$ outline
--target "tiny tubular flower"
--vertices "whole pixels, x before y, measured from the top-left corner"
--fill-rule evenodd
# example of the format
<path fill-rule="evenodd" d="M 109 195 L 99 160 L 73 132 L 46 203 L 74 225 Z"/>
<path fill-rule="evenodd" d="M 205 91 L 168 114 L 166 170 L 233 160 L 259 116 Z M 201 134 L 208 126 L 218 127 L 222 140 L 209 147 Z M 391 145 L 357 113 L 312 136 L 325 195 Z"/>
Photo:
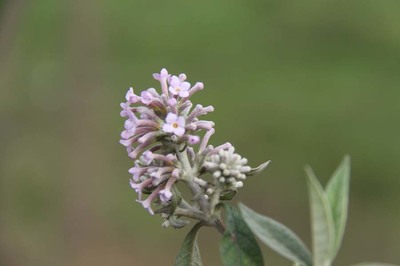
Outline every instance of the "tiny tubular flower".
<path fill-rule="evenodd" d="M 138 193 L 138 198 L 140 201 L 142 197 L 142 193 L 143 189 L 150 185 L 152 182 L 151 178 L 146 180 L 140 183 L 136 183 L 132 180 L 130 180 L 130 184 L 133 189 Z"/>
<path fill-rule="evenodd" d="M 144 208 L 148 210 L 148 212 L 152 215 L 154 215 L 154 212 L 151 207 L 151 203 L 155 200 L 158 195 L 158 193 L 161 189 L 161 187 L 157 187 L 150 195 L 147 199 L 143 201 L 141 200 L 136 200 L 140 203 L 141 203 Z"/>
<path fill-rule="evenodd" d="M 133 181 L 138 182 L 141 176 L 146 172 L 147 172 L 148 168 L 149 167 L 142 167 L 137 163 L 134 164 L 136 165 L 128 170 L 128 172 L 133 175 L 132 176 Z"/>
<path fill-rule="evenodd" d="M 173 95 L 178 96 L 184 98 L 189 96 L 190 83 L 183 80 L 187 79 L 186 78 L 182 80 L 180 78 L 176 76 L 172 76 L 170 81 L 170 85 L 169 90 Z"/>
<path fill-rule="evenodd" d="M 166 118 L 166 122 L 163 126 L 163 131 L 164 131 L 168 133 L 172 133 L 180 137 L 184 135 L 185 131 L 185 121 L 184 117 L 180 116 L 178 117 L 176 114 L 170 113 L 169 112 Z"/>
<path fill-rule="evenodd" d="M 150 165 L 154 159 L 154 155 L 151 151 L 147 150 L 149 151 L 146 151 L 142 154 L 141 159 L 140 161 L 144 163 L 142 164 L 149 165 Z"/>
<path fill-rule="evenodd" d="M 130 87 L 126 95 L 126 97 L 125 97 L 128 103 L 138 103 L 136 102 L 140 101 L 140 97 L 134 93 L 133 89 L 134 88 Z"/>
<path fill-rule="evenodd" d="M 172 186 L 176 181 L 178 177 L 177 178 L 177 174 L 172 173 L 172 175 L 167 182 L 164 188 L 165 189 L 160 190 L 159 194 L 161 202 L 167 202 L 171 200 L 173 194 L 171 191 Z M 177 169 L 173 170 L 176 171 Z"/>
<path fill-rule="evenodd" d="M 148 105 L 156 98 L 148 91 L 142 91 L 141 94 L 141 102 L 146 105 Z"/>

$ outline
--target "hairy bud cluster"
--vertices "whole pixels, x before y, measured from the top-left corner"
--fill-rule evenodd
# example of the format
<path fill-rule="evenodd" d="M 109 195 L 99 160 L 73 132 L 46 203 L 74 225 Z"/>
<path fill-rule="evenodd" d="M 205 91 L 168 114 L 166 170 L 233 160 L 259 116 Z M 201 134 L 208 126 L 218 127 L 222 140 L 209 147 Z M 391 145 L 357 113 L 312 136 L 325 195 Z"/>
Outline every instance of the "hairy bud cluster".
<path fill-rule="evenodd" d="M 231 147 L 225 150 L 221 150 L 216 154 L 209 156 L 203 166 L 206 170 L 206 171 L 211 173 L 215 181 L 213 185 L 226 189 L 236 190 L 238 188 L 243 186 L 243 182 L 246 178 L 246 173 L 251 172 L 251 167 L 247 165 L 247 159 L 242 157 L 234 152 L 234 147 Z M 214 188 L 209 188 L 208 193 L 212 192 Z"/>
<path fill-rule="evenodd" d="M 134 166 L 128 172 L 133 175 L 130 181 L 131 187 L 138 193 L 138 200 L 151 214 L 160 213 L 167 220 L 166 224 L 187 224 L 176 219 L 183 216 L 205 221 L 210 217 L 220 199 L 220 191 L 234 191 L 243 186 L 243 182 L 247 176 L 263 170 L 267 164 L 254 169 L 247 166 L 247 160 L 234 152 L 234 148 L 229 142 L 216 147 L 208 144 L 210 137 L 215 133 L 214 122 L 198 118 L 214 110 L 212 106 L 193 105 L 189 98 L 204 88 L 203 83 L 198 82 L 192 87 L 184 73 L 177 76 L 169 74 L 165 68 L 160 71 L 152 76 L 160 82 L 161 94 L 154 87 L 143 91 L 138 96 L 131 87 L 126 94 L 126 102 L 121 103 L 121 116 L 126 118 L 121 137 L 120 143 L 125 146 L 129 157 L 134 161 Z M 186 202 L 174 185 L 180 181 L 184 182 L 192 192 L 193 198 Z M 203 177 L 207 173 L 211 173 L 214 180 L 210 182 Z M 153 212 L 152 205 L 161 207 Z M 207 131 L 203 136 L 199 134 L 202 130 Z M 142 199 L 144 194 L 148 195 L 146 199 Z"/>

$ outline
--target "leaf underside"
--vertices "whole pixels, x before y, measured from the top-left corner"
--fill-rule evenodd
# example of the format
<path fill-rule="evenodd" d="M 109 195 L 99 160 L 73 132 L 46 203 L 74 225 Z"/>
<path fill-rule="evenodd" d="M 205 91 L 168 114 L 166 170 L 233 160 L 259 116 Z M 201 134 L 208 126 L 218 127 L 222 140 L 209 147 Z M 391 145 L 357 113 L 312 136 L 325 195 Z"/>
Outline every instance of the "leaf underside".
<path fill-rule="evenodd" d="M 200 266 L 204 265 L 202 263 L 198 245 L 197 240 L 197 234 L 202 225 L 198 222 L 189 232 L 185 238 L 183 242 L 180 250 L 176 258 L 175 265 L 176 266 Z"/>
<path fill-rule="evenodd" d="M 331 207 L 334 225 L 335 227 L 335 244 L 332 255 L 332 260 L 336 255 L 341 245 L 344 233 L 347 220 L 349 190 L 350 174 L 350 156 L 345 156 L 343 160 L 331 177 L 326 187 L 326 193 Z"/>
<path fill-rule="evenodd" d="M 288 228 L 282 224 L 270 218 L 257 213 L 241 203 L 239 207 L 242 212 L 243 218 L 254 233 L 262 242 L 281 255 L 296 263 L 295 265 L 303 265 L 312 266 L 312 260 L 310 252 L 305 245 L 296 234 L 295 234 Z"/>
<path fill-rule="evenodd" d="M 332 260 L 332 254 L 334 253 L 335 241 L 335 228 L 330 203 L 326 194 L 313 172 L 308 166 L 306 169 L 309 192 L 311 216 L 311 223 L 312 241 L 314 261 L 314 265 L 323 266 L 329 266 Z"/>
<path fill-rule="evenodd" d="M 242 217 L 240 211 L 235 207 L 224 204 L 227 219 L 226 220 L 226 230 L 220 242 L 220 252 L 223 264 L 226 266 L 260 266 L 264 265 L 262 254 L 257 242 L 254 236 Z"/>

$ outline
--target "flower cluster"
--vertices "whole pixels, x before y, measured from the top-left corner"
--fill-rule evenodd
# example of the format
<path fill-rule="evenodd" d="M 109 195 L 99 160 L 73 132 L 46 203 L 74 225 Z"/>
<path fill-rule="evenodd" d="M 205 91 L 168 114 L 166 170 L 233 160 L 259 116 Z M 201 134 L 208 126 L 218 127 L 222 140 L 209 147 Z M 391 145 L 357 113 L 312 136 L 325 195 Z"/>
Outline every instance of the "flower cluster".
<path fill-rule="evenodd" d="M 251 168 L 247 164 L 247 160 L 234 153 L 234 149 L 230 143 L 226 143 L 217 147 L 208 144 L 209 139 L 215 133 L 213 122 L 198 118 L 214 110 L 212 106 L 193 105 L 189 98 L 204 88 L 203 83 L 198 82 L 191 86 L 185 74 L 176 75 L 170 75 L 166 69 L 162 69 L 160 73 L 153 74 L 154 79 L 159 81 L 161 88 L 161 95 L 154 87 L 143 91 L 138 96 L 131 87 L 126 94 L 126 102 L 121 103 L 121 116 L 126 118 L 122 133 L 120 143 L 126 147 L 128 155 L 134 162 L 134 167 L 128 170 L 132 175 L 130 182 L 131 186 L 138 194 L 138 201 L 153 215 L 152 203 L 161 207 L 160 212 L 167 218 L 176 215 L 185 216 L 187 210 L 197 210 L 204 213 L 212 211 L 219 200 L 219 191 L 226 190 L 235 190 L 242 186 L 247 174 L 251 172 Z M 190 204 L 181 197 L 174 186 L 177 181 L 184 181 L 190 189 L 197 203 Z M 202 176 L 207 173 L 211 173 L 215 180 L 210 182 Z M 174 197 L 179 204 L 172 204 Z M 143 194 L 149 194 L 147 198 L 143 200 Z M 197 153 L 193 147 L 198 144 Z M 206 131 L 205 134 L 200 135 L 201 131 Z"/>
<path fill-rule="evenodd" d="M 247 159 L 242 157 L 234 152 L 234 147 L 231 147 L 225 150 L 221 150 L 216 154 L 210 156 L 204 164 L 205 169 L 211 173 L 214 179 L 214 184 L 217 186 L 233 190 L 243 186 L 243 182 L 246 178 L 246 174 L 251 171 L 251 167 L 247 166 Z M 209 188 L 207 192 L 212 195 L 213 189 Z"/>

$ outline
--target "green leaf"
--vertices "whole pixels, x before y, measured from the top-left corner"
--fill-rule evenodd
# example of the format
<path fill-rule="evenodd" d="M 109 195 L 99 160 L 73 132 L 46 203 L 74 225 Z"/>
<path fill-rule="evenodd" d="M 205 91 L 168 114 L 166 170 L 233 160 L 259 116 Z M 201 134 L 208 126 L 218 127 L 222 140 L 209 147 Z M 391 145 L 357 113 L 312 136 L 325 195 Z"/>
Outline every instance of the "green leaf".
<path fill-rule="evenodd" d="M 260 173 L 269 165 L 271 161 L 270 160 L 266 162 L 265 162 L 257 167 L 256 168 L 252 168 L 247 174 L 246 172 L 246 176 L 252 176 L 256 175 Z"/>
<path fill-rule="evenodd" d="M 202 223 L 197 223 L 189 232 L 185 238 L 183 242 L 180 250 L 179 253 L 176 258 L 175 265 L 176 266 L 200 266 L 204 265 L 202 263 L 198 245 L 197 242 L 197 235 L 198 231 L 202 225 L 200 224 Z"/>
<path fill-rule="evenodd" d="M 303 265 L 312 266 L 312 260 L 310 252 L 300 238 L 284 225 L 268 217 L 259 214 L 243 204 L 239 204 L 239 207 L 242 213 L 244 219 L 253 232 L 262 242 L 281 255 L 296 263 L 295 265 Z"/>
<path fill-rule="evenodd" d="M 224 204 L 226 215 L 226 229 L 220 243 L 220 251 L 223 263 L 226 266 L 260 266 L 264 265 L 261 251 L 255 238 L 251 231 L 243 219 L 239 210 L 235 207 Z"/>
<path fill-rule="evenodd" d="M 335 228 L 333 220 L 331 207 L 328 198 L 320 184 L 316 178 L 311 168 L 306 166 L 306 171 L 308 183 L 311 214 L 311 227 L 314 261 L 314 265 L 319 266 L 328 266 L 331 264 L 333 251 L 335 247 Z"/>
<path fill-rule="evenodd" d="M 332 254 L 332 259 L 335 257 L 341 245 L 346 224 L 347 219 L 348 199 L 349 192 L 350 172 L 350 156 L 345 156 L 343 160 L 330 179 L 326 187 L 326 191 L 331 208 L 332 212 L 333 220 L 335 228 L 335 247 Z"/>
<path fill-rule="evenodd" d="M 352 265 L 353 266 L 398 266 L 398 265 L 383 263 L 372 262 L 369 262 L 365 263 L 360 263 Z"/>

